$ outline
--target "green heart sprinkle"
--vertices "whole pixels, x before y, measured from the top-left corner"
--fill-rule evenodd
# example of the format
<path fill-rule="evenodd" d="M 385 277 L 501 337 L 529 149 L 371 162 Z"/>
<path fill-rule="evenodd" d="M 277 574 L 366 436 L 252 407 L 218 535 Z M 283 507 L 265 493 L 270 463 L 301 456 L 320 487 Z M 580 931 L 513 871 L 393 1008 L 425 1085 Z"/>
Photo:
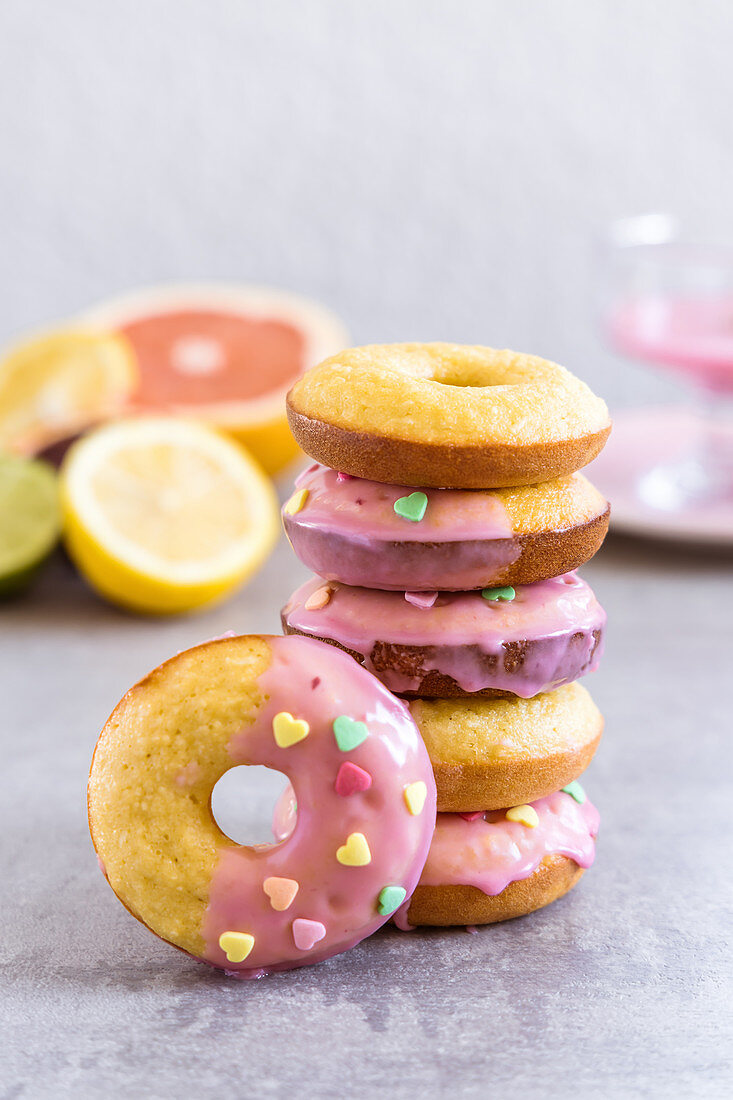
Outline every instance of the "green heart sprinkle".
<path fill-rule="evenodd" d="M 395 912 L 405 900 L 406 894 L 406 890 L 399 886 L 386 886 L 381 891 L 378 897 L 378 912 L 382 915 L 388 916 Z"/>
<path fill-rule="evenodd" d="M 414 522 L 420 522 L 424 517 L 428 503 L 428 499 L 425 493 L 418 491 L 396 500 L 393 507 L 396 514 L 404 518 Z"/>
<path fill-rule="evenodd" d="M 583 804 L 586 800 L 586 795 L 584 790 L 580 783 L 576 780 L 563 787 L 562 791 L 568 794 L 579 804 Z"/>
<path fill-rule="evenodd" d="M 516 595 L 515 589 L 511 586 L 491 588 L 482 589 L 481 596 L 488 601 L 512 601 Z"/>
<path fill-rule="evenodd" d="M 343 752 L 348 752 L 360 745 L 369 735 L 368 727 L 362 722 L 353 719 L 345 715 L 341 715 L 334 720 L 333 729 L 338 748 Z"/>

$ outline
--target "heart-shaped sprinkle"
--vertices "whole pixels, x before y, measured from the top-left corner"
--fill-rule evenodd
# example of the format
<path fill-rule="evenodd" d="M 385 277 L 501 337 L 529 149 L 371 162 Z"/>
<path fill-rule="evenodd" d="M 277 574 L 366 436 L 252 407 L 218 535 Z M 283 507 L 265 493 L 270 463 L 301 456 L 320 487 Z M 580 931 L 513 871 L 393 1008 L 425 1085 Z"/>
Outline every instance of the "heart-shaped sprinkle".
<path fill-rule="evenodd" d="M 372 784 L 372 778 L 369 772 L 350 762 L 344 762 L 340 767 L 334 785 L 336 793 L 340 796 L 345 797 L 362 792 L 370 788 Z"/>
<path fill-rule="evenodd" d="M 292 495 L 283 507 L 283 514 L 293 516 L 302 510 L 308 500 L 309 494 L 309 489 L 299 489 Z"/>
<path fill-rule="evenodd" d="M 491 602 L 502 601 L 509 602 L 515 599 L 516 594 L 515 589 L 511 586 L 493 588 L 486 588 L 482 590 L 481 595 L 484 599 Z"/>
<path fill-rule="evenodd" d="M 333 721 L 333 730 L 338 747 L 341 751 L 346 752 L 353 750 L 365 741 L 369 734 L 368 728 L 363 722 L 355 720 L 345 715 L 341 715 Z"/>
<path fill-rule="evenodd" d="M 587 797 L 585 792 L 579 781 L 575 780 L 562 788 L 562 791 L 569 795 L 579 804 L 583 804 L 586 800 Z"/>
<path fill-rule="evenodd" d="M 336 474 L 337 482 L 344 482 L 355 479 L 353 475 L 340 471 Z"/>
<path fill-rule="evenodd" d="M 326 606 L 330 601 L 332 593 L 330 586 L 326 585 L 320 587 L 310 594 L 306 600 L 304 606 L 306 610 L 319 610 Z"/>
<path fill-rule="evenodd" d="M 411 815 L 416 816 L 420 814 L 424 806 L 427 794 L 427 789 L 426 784 L 422 781 L 416 781 L 407 785 L 404 789 L 404 799 L 408 810 Z"/>
<path fill-rule="evenodd" d="M 229 931 L 222 934 L 219 938 L 219 945 L 229 961 L 238 963 L 243 961 L 248 957 L 252 950 L 255 942 L 254 936 L 248 933 L 244 933 L 235 931 Z"/>
<path fill-rule="evenodd" d="M 405 600 L 409 603 L 421 609 L 429 609 L 434 605 L 438 596 L 438 591 L 430 592 L 409 592 L 405 591 Z"/>
<path fill-rule="evenodd" d="M 302 719 L 296 719 L 288 712 L 280 712 L 273 719 L 272 726 L 275 740 L 279 748 L 287 748 L 299 742 L 308 736 L 310 728 L 308 722 Z"/>
<path fill-rule="evenodd" d="M 459 812 L 459 816 L 461 816 L 464 820 L 468 822 L 472 822 L 483 816 L 485 811 L 473 811 L 471 812 Z"/>
<path fill-rule="evenodd" d="M 345 844 L 338 848 L 336 855 L 338 862 L 346 866 L 360 867 L 368 865 L 371 861 L 371 854 L 367 840 L 364 834 L 356 832 L 349 835 Z"/>
<path fill-rule="evenodd" d="M 269 877 L 263 881 L 263 890 L 270 900 L 271 907 L 277 911 L 285 911 L 290 907 L 299 890 L 299 883 L 292 879 L 276 877 Z"/>
<path fill-rule="evenodd" d="M 383 888 L 378 897 L 378 912 L 382 915 L 389 916 L 398 909 L 405 899 L 406 895 L 406 891 L 403 887 L 391 885 Z"/>
<path fill-rule="evenodd" d="M 520 805 L 509 809 L 506 814 L 506 818 L 510 821 L 519 823 L 529 828 L 535 828 L 539 823 L 539 818 L 535 809 L 530 805 Z"/>
<path fill-rule="evenodd" d="M 325 937 L 326 933 L 326 928 L 321 922 L 303 918 L 298 918 L 293 921 L 292 928 L 293 938 L 296 946 L 299 950 L 308 951 L 312 949 L 314 945 Z"/>
<path fill-rule="evenodd" d="M 416 491 L 407 496 L 399 498 L 395 501 L 393 507 L 396 514 L 401 517 L 414 522 L 419 522 L 424 518 L 428 503 L 427 495 L 424 492 Z"/>

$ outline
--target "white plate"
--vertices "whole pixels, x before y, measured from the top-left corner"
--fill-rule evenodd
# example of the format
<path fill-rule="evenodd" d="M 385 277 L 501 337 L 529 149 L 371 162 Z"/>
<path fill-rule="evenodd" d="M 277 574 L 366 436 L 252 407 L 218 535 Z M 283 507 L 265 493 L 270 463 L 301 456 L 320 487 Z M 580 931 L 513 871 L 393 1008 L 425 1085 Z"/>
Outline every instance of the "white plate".
<path fill-rule="evenodd" d="M 625 410 L 616 415 L 610 439 L 600 456 L 584 471 L 611 502 L 611 529 L 659 538 L 700 542 L 720 546 L 733 545 L 733 500 L 703 505 L 663 508 L 654 506 L 644 497 L 644 487 L 649 485 L 648 476 L 658 465 L 683 460 L 692 450 L 700 434 L 703 422 L 697 413 L 681 407 L 670 406 Z M 731 448 L 733 451 L 733 427 L 731 427 Z"/>

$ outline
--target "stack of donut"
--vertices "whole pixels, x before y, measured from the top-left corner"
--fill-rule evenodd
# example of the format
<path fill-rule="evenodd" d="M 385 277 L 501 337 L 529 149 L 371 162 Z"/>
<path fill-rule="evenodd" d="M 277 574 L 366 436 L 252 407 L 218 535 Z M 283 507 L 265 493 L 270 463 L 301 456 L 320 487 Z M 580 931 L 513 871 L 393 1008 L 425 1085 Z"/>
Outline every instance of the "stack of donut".
<path fill-rule="evenodd" d="M 295 552 L 315 575 L 295 592 L 281 613 L 284 632 L 318 639 L 347 652 L 394 693 L 405 698 L 427 748 L 437 787 L 437 824 L 419 884 L 395 919 L 403 925 L 476 925 L 522 916 L 567 893 L 593 860 L 599 816 L 578 781 L 597 748 L 604 723 L 580 677 L 596 667 L 602 652 L 605 615 L 589 586 L 574 571 L 599 549 L 608 527 L 609 505 L 579 470 L 599 453 L 611 429 L 606 405 L 559 364 L 512 352 L 444 344 L 404 344 L 353 348 L 325 361 L 298 381 L 288 396 L 288 419 L 297 442 L 317 462 L 301 474 L 283 512 L 285 530 Z"/>

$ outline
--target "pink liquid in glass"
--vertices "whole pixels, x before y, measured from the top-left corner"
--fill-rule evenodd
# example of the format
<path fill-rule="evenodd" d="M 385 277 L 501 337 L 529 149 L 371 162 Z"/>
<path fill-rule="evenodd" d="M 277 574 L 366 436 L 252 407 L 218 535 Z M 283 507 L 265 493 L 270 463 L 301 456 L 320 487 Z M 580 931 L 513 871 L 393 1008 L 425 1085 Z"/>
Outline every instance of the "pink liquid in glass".
<path fill-rule="evenodd" d="M 627 300 L 614 308 L 608 319 L 608 333 L 615 347 L 627 356 L 666 367 L 693 377 L 697 384 L 717 393 L 727 393 L 733 390 L 733 290 L 706 296 L 648 294 Z"/>

